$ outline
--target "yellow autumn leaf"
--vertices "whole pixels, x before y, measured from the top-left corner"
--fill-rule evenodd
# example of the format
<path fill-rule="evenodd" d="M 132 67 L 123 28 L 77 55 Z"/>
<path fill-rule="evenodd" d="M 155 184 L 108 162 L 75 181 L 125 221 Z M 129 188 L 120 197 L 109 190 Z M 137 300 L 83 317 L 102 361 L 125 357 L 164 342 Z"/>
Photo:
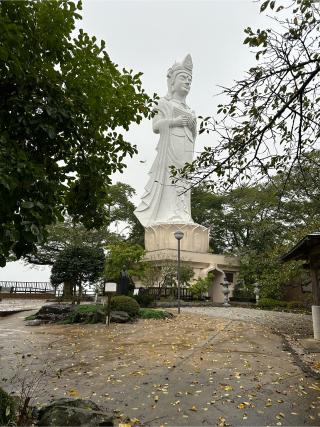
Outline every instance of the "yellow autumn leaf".
<path fill-rule="evenodd" d="M 316 384 L 312 384 L 312 385 L 308 387 L 311 389 L 313 389 L 317 391 L 320 391 L 320 386 Z"/>
<path fill-rule="evenodd" d="M 221 416 L 220 418 L 219 416 L 218 423 L 218 427 L 226 427 L 227 423 L 226 425 L 226 421 L 225 418 Z"/>
<path fill-rule="evenodd" d="M 196 412 L 197 412 L 197 409 L 195 405 L 193 405 L 190 410 Z"/>
<path fill-rule="evenodd" d="M 246 405 L 244 403 L 240 403 L 237 407 L 240 409 L 242 409 L 246 408 Z"/>
<path fill-rule="evenodd" d="M 224 389 L 226 391 L 232 391 L 233 389 L 233 387 L 229 385 L 227 386 L 225 386 Z"/>
<path fill-rule="evenodd" d="M 68 392 L 69 396 L 74 397 L 78 397 L 80 395 L 78 391 L 75 389 L 70 389 Z"/>

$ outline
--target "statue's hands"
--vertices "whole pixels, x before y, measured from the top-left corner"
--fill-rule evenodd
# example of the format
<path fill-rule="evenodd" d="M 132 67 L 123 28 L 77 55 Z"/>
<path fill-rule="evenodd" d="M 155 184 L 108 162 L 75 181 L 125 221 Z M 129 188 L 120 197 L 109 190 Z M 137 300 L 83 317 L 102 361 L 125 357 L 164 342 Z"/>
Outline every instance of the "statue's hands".
<path fill-rule="evenodd" d="M 197 122 L 196 121 L 196 117 L 192 117 L 192 116 L 188 118 L 188 125 L 189 129 L 193 132 L 196 131 Z"/>
<path fill-rule="evenodd" d="M 188 118 L 189 117 L 182 115 L 172 120 L 172 127 L 178 126 L 179 127 L 187 126 L 188 124 Z"/>

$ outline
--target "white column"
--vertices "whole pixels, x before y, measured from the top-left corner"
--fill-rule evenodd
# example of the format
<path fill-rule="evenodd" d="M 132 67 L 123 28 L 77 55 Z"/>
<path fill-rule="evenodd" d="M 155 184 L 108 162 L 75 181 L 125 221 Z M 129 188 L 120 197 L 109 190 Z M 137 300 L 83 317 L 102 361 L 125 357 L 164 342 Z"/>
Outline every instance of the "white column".
<path fill-rule="evenodd" d="M 316 340 L 320 340 L 320 306 L 313 305 L 312 308 L 312 315 L 313 325 L 314 339 Z"/>

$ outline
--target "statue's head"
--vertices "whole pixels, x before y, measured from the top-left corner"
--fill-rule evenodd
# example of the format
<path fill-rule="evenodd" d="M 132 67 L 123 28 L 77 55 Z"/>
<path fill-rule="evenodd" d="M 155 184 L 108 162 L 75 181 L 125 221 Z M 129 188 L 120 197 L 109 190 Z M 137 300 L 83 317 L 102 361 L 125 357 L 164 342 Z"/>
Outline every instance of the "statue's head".
<path fill-rule="evenodd" d="M 171 99 L 175 92 L 180 92 L 181 95 L 186 95 L 189 93 L 192 79 L 192 73 L 193 65 L 191 56 L 188 54 L 185 58 L 181 63 L 176 63 L 170 68 L 167 73 L 167 79 L 168 91 L 167 98 Z"/>

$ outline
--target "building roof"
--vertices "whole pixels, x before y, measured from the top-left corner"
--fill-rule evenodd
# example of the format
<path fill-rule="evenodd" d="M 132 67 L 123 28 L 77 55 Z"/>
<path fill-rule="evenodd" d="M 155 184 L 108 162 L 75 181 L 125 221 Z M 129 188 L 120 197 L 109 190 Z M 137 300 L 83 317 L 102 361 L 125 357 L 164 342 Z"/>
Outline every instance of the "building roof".
<path fill-rule="evenodd" d="M 301 240 L 288 252 L 281 257 L 281 261 L 285 262 L 293 260 L 308 260 L 310 255 L 316 247 L 320 248 L 320 232 L 315 232 L 317 233 L 308 234 Z"/>

